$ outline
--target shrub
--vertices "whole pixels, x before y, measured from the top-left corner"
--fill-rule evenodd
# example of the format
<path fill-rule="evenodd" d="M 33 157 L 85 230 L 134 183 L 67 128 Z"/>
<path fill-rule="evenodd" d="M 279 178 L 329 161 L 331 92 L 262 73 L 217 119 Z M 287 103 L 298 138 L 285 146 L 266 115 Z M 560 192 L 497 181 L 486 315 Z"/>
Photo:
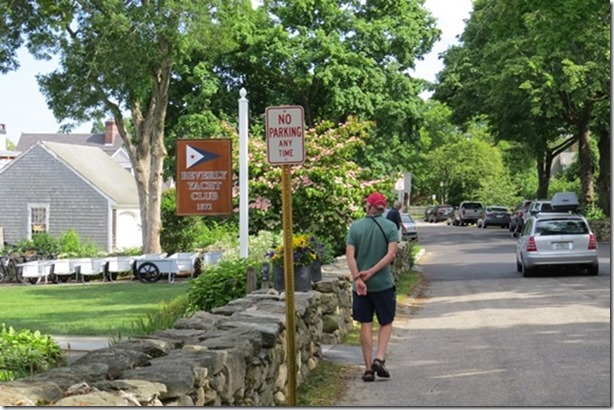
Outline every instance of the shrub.
<path fill-rule="evenodd" d="M 209 311 L 214 308 L 226 305 L 230 301 L 245 296 L 247 292 L 247 271 L 249 267 L 259 268 L 259 264 L 255 259 L 247 258 L 223 258 L 218 264 L 212 265 L 204 265 L 202 274 L 191 280 L 191 286 L 187 293 L 189 304 L 188 313 L 193 313 L 199 310 Z"/>
<path fill-rule="evenodd" d="M 160 303 L 160 310 L 154 313 L 148 313 L 146 319 L 139 319 L 132 324 L 132 334 L 143 335 L 148 335 L 158 330 L 162 330 L 172 328 L 177 320 L 185 316 L 188 310 L 189 305 L 188 296 L 185 294 L 174 299 L 168 303 L 164 302 Z M 121 334 L 117 336 L 121 339 Z"/>
<path fill-rule="evenodd" d="M 11 327 L 7 328 L 3 322 L 0 334 L 0 381 L 10 381 L 29 376 L 35 373 L 45 371 L 51 367 L 59 364 L 63 361 L 62 352 L 58 344 L 49 336 L 43 335 L 38 331 L 32 332 L 26 329 L 16 331 Z"/>
<path fill-rule="evenodd" d="M 594 205 L 591 205 L 586 209 L 585 216 L 588 220 L 608 220 L 608 219 L 602 209 Z"/>

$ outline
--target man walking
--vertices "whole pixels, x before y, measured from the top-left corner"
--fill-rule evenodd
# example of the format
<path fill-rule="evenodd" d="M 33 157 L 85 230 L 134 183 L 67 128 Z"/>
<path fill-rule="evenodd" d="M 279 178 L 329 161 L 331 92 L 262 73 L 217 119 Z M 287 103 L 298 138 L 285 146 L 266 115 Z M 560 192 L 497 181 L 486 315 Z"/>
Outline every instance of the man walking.
<path fill-rule="evenodd" d="M 392 332 L 392 325 L 396 311 L 396 295 L 391 265 L 396 255 L 399 238 L 399 231 L 394 223 L 383 217 L 382 213 L 386 206 L 386 199 L 380 192 L 374 192 L 366 199 L 365 206 L 366 216 L 350 225 L 346 241 L 346 253 L 347 263 L 353 278 L 353 319 L 361 323 L 360 336 L 361 344 L 365 366 L 365 371 L 362 377 L 364 381 L 373 381 L 376 375 L 387 379 L 390 375 L 385 365 L 385 354 Z M 376 315 L 380 326 L 378 332 L 376 357 L 372 360 L 373 351 L 372 325 L 374 313 Z"/>
<path fill-rule="evenodd" d="M 397 228 L 400 232 L 402 239 L 402 233 L 406 233 L 406 229 L 402 222 L 401 213 L 400 215 L 400 210 L 402 206 L 401 202 L 397 200 L 394 203 L 393 207 L 391 208 L 386 216 L 386 218 L 394 222 Z"/>

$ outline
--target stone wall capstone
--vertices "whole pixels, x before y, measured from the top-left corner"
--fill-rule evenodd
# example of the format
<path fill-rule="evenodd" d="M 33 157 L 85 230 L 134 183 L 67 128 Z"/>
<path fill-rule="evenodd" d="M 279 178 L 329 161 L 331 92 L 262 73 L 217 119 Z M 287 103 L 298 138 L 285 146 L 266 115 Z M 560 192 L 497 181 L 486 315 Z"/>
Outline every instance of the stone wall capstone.
<path fill-rule="evenodd" d="M 270 289 L 260 289 L 210 312 L 200 311 L 191 317 L 178 320 L 173 328 L 117 342 L 110 347 L 89 352 L 69 365 L 16 381 L 0 383 L 0 404 L 7 406 L 27 405 L 86 406 L 261 406 L 285 405 L 288 390 L 285 309 L 285 293 Z M 339 344 L 353 327 L 351 315 L 352 291 L 349 272 L 344 258 L 338 258 L 336 262 L 322 267 L 323 275 L 322 281 L 314 283 L 312 291 L 295 293 L 297 383 L 301 384 L 322 357 L 321 344 Z M 396 277 L 414 263 L 410 259 L 410 245 L 401 241 L 393 267 Z"/>

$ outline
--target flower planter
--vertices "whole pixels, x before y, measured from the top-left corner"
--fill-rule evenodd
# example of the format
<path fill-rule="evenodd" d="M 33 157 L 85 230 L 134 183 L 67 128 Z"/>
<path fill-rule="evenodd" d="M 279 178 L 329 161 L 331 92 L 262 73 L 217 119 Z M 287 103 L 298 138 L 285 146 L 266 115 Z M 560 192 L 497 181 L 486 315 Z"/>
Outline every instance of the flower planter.
<path fill-rule="evenodd" d="M 310 266 L 311 272 L 310 271 L 311 276 L 311 280 L 314 282 L 318 282 L 322 280 L 322 267 L 320 259 L 315 259 Z"/>
<path fill-rule="evenodd" d="M 294 288 L 295 292 L 306 292 L 311 290 L 311 266 L 294 266 Z M 278 291 L 285 291 L 285 275 L 283 267 L 274 265 L 273 267 L 274 287 Z"/>

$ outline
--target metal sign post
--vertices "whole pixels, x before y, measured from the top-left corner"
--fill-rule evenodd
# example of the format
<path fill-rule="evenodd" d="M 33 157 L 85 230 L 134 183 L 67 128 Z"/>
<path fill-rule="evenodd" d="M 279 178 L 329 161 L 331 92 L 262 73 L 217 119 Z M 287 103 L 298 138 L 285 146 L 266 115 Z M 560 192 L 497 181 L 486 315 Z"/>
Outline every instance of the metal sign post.
<path fill-rule="evenodd" d="M 297 368 L 295 335 L 296 331 L 295 317 L 294 268 L 292 218 L 291 176 L 291 165 L 302 164 L 304 160 L 304 112 L 302 106 L 280 106 L 278 107 L 267 107 L 265 114 L 265 125 L 267 144 L 267 159 L 271 165 L 282 165 L 282 212 L 284 259 L 284 271 L 286 302 L 286 335 L 288 370 L 288 406 L 297 406 L 296 387 Z"/>
<path fill-rule="evenodd" d="M 297 372 L 296 355 L 295 328 L 296 330 L 295 319 L 294 274 L 293 249 L 292 211 L 291 184 L 291 173 L 289 165 L 282 165 L 282 214 L 283 230 L 284 252 L 284 270 L 286 305 L 286 334 L 288 366 L 288 406 L 297 406 L 296 389 L 296 376 Z"/>

